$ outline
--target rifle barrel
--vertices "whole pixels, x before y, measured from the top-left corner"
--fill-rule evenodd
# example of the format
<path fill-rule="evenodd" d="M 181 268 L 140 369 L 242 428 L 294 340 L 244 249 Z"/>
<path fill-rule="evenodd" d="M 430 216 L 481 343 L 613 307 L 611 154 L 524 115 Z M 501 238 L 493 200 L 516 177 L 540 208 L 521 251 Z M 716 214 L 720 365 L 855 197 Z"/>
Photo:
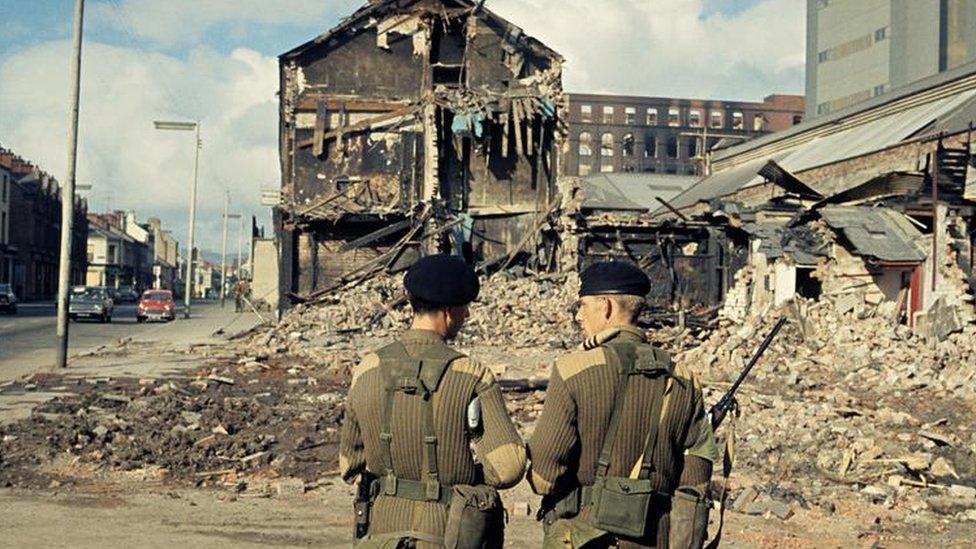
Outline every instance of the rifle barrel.
<path fill-rule="evenodd" d="M 774 326 L 754 353 L 747 365 L 740 374 L 729 390 L 728 394 L 734 394 L 763 354 L 770 345 L 777 334 L 787 321 L 787 317 L 781 317 Z"/>

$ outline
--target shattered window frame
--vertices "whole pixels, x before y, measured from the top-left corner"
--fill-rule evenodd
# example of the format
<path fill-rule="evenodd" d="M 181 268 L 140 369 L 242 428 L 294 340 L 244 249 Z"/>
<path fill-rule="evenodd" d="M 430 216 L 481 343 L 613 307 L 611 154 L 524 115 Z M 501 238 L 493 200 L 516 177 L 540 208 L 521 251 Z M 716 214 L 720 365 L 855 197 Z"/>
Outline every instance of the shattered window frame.
<path fill-rule="evenodd" d="M 614 108 L 613 106 L 603 106 L 603 124 L 613 124 Z"/>
<path fill-rule="evenodd" d="M 658 125 L 658 112 L 657 108 L 649 107 L 646 111 L 646 125 L 651 125 L 655 126 Z"/>
<path fill-rule="evenodd" d="M 701 127 L 702 123 L 702 116 L 701 109 L 693 108 L 689 109 L 688 124 L 691 127 Z"/>
<path fill-rule="evenodd" d="M 680 127 L 681 123 L 680 114 L 680 108 L 676 107 L 669 107 L 668 112 L 668 126 L 673 127 Z"/>

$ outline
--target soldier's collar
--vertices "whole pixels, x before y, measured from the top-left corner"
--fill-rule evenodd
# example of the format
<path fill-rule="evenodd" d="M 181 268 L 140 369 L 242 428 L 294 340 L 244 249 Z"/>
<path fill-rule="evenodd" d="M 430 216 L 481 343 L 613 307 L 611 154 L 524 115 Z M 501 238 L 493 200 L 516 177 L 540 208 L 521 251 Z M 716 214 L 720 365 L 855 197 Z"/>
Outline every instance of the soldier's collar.
<path fill-rule="evenodd" d="M 586 339 L 581 346 L 583 350 L 588 350 L 593 349 L 617 338 L 636 339 L 643 343 L 647 341 L 645 332 L 639 328 L 632 326 L 615 326 L 602 331 Z"/>
<path fill-rule="evenodd" d="M 410 328 L 402 336 L 401 340 L 407 340 L 418 343 L 440 343 L 445 341 L 444 337 L 432 330 L 416 329 Z"/>

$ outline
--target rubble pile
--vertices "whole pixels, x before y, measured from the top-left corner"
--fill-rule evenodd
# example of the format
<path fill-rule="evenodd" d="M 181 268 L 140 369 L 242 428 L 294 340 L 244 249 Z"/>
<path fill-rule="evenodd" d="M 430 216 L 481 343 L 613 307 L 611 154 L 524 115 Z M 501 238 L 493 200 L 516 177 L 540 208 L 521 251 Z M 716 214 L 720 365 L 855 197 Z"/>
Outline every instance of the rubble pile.
<path fill-rule="evenodd" d="M 500 345 L 517 348 L 543 348 L 568 349 L 578 344 L 578 329 L 575 325 L 572 310 L 578 294 L 579 280 L 577 273 L 560 273 L 535 277 L 520 276 L 511 272 L 501 272 L 492 277 L 490 283 L 483 283 L 478 302 L 471 306 L 471 315 L 458 338 L 459 345 Z"/>
<path fill-rule="evenodd" d="M 734 507 L 743 512 L 772 513 L 783 505 L 804 507 L 814 504 L 832 511 L 838 502 L 851 497 L 903 510 L 913 517 L 926 510 L 976 520 L 976 434 L 971 419 L 976 406 L 976 328 L 971 325 L 938 343 L 915 337 L 906 326 L 892 324 L 891 316 L 864 309 L 840 313 L 833 300 L 826 299 L 816 302 L 800 302 L 787 313 L 793 316 L 740 391 L 741 416 L 737 429 L 738 482 L 744 490 Z M 725 326 L 701 337 L 699 345 L 676 355 L 678 363 L 687 365 L 704 380 L 708 403 L 715 402 L 745 364 L 773 322 L 756 322 Z"/>
<path fill-rule="evenodd" d="M 195 377 L 166 380 L 105 379 L 91 382 L 78 380 L 73 386 L 56 377 L 5 389 L 62 391 L 66 393 L 36 408 L 29 419 L 0 428 L 0 485 L 39 488 L 67 481 L 48 470 L 59 457 L 96 470 L 141 471 L 156 479 L 172 478 L 188 480 L 197 484 L 226 479 L 295 477 L 313 481 L 336 467 L 339 428 L 350 361 L 339 369 L 305 366 L 294 360 L 269 360 L 265 357 L 241 357 L 235 365 L 201 370 Z"/>

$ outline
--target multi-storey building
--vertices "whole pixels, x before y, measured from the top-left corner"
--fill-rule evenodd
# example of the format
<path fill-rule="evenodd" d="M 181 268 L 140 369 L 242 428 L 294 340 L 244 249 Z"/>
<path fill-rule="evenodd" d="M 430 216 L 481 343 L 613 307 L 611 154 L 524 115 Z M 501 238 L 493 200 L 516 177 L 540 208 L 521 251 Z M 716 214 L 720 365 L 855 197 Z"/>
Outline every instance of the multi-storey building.
<path fill-rule="evenodd" d="M 812 117 L 831 113 L 902 87 L 926 77 L 976 61 L 976 3 L 972 0 L 807 0 L 806 102 L 807 116 Z"/>
<path fill-rule="evenodd" d="M 569 136 L 563 152 L 561 170 L 564 175 L 586 175 L 599 172 L 647 172 L 700 175 L 704 173 L 708 152 L 721 143 L 736 143 L 752 137 L 787 128 L 802 121 L 804 112 L 803 97 L 794 95 L 770 95 L 761 102 L 744 102 L 569 93 Z"/>
<path fill-rule="evenodd" d="M 13 276 L 13 250 L 10 243 L 10 197 L 12 193 L 13 179 L 10 171 L 0 163 L 0 283 L 11 283 Z"/>

